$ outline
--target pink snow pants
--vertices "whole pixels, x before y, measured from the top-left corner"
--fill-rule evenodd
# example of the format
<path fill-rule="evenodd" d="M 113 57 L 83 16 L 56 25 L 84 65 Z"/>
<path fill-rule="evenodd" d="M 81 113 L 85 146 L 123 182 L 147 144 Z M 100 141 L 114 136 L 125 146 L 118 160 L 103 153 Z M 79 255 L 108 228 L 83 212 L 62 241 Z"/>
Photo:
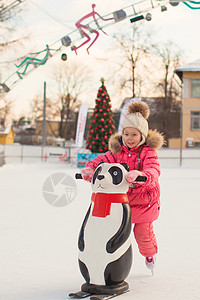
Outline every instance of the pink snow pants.
<path fill-rule="evenodd" d="M 136 241 L 138 245 L 139 251 L 143 256 L 148 257 L 152 256 L 156 254 L 158 250 L 157 247 L 157 243 L 155 235 L 153 229 L 153 223 L 135 223 L 134 228 L 134 234 Z"/>

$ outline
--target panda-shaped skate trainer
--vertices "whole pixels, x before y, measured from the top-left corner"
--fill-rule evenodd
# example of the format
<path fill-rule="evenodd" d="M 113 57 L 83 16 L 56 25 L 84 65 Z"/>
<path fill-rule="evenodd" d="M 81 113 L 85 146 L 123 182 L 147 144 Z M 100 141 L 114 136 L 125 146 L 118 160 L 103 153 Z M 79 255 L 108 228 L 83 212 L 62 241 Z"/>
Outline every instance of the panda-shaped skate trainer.
<path fill-rule="evenodd" d="M 111 164 L 107 163 L 102 163 L 98 165 L 93 176 L 92 185 L 93 194 L 91 203 L 84 220 L 80 231 L 78 243 L 79 251 L 79 262 L 80 270 L 86 282 L 81 288 L 82 291 L 91 293 L 100 294 L 109 293 L 107 294 L 120 293 L 128 289 L 128 283 L 124 281 L 128 275 L 130 271 L 132 263 L 132 248 L 130 236 L 132 231 L 132 227 L 131 212 L 128 200 L 127 193 L 129 185 L 125 178 L 128 171 L 128 165 L 116 163 Z"/>

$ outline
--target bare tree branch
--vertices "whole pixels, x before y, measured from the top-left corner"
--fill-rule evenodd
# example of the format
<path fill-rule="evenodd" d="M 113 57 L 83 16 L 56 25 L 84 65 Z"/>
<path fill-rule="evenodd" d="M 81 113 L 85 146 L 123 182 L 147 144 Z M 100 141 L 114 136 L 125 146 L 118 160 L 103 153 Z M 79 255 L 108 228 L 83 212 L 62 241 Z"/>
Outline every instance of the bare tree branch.
<path fill-rule="evenodd" d="M 119 65 L 115 68 L 114 72 L 118 74 L 117 77 L 113 76 L 114 80 L 113 80 L 115 84 L 118 80 L 119 92 L 120 92 L 124 89 L 128 91 L 132 91 L 132 97 L 140 96 L 142 90 L 141 88 L 144 83 L 144 77 L 140 76 L 140 74 L 137 70 L 139 65 L 143 65 L 145 70 L 144 61 L 148 57 L 150 52 L 151 46 L 149 43 L 149 34 L 141 34 L 142 30 L 140 25 L 133 25 L 133 31 L 131 37 L 130 35 L 126 36 L 124 34 L 120 35 L 116 35 L 113 37 L 116 42 L 115 48 L 118 48 L 120 52 L 117 59 L 116 65 Z"/>

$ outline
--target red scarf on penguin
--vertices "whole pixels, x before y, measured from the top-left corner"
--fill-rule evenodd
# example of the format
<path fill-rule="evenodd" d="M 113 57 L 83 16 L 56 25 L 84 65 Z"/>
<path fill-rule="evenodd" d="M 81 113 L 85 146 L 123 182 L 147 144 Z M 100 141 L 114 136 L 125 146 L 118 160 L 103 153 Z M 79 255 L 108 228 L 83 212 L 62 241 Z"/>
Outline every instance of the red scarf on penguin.
<path fill-rule="evenodd" d="M 113 203 L 128 203 L 129 201 L 127 195 L 128 194 L 116 193 L 118 194 L 111 193 L 113 194 L 101 193 L 93 193 L 91 199 L 94 204 L 92 215 L 92 216 L 101 217 L 105 217 L 108 215 L 110 215 L 111 205 Z"/>

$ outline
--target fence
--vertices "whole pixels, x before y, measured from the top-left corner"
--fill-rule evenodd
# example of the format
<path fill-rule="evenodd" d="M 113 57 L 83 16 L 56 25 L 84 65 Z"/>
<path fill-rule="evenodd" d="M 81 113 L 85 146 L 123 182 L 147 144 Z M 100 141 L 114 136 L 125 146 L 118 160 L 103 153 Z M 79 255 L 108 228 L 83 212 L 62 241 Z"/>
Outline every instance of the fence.
<path fill-rule="evenodd" d="M 49 147 L 37 146 L 20 145 L 13 144 L 15 145 L 0 145 L 0 165 L 4 164 L 4 163 L 8 164 L 13 163 L 36 163 L 40 162 L 57 163 L 63 163 L 63 162 L 67 163 L 76 164 L 77 156 L 78 152 L 86 153 L 90 152 L 84 148 L 78 148 L 70 146 L 65 147 L 61 147 L 47 146 Z"/>
<path fill-rule="evenodd" d="M 78 153 L 90 153 L 87 149 L 83 148 L 76 148 L 75 146 L 59 147 L 54 147 L 50 146 L 46 147 L 38 146 L 19 145 L 14 144 L 12 145 L 0 145 L 0 166 L 4 164 L 19 163 L 36 163 L 40 162 L 55 163 L 67 163 L 77 167 L 77 159 Z M 181 165 L 184 167 L 195 167 L 200 168 L 200 149 L 190 149 L 186 148 L 181 151 L 178 149 L 174 149 L 164 148 L 157 151 L 161 167 L 177 167 Z"/>

